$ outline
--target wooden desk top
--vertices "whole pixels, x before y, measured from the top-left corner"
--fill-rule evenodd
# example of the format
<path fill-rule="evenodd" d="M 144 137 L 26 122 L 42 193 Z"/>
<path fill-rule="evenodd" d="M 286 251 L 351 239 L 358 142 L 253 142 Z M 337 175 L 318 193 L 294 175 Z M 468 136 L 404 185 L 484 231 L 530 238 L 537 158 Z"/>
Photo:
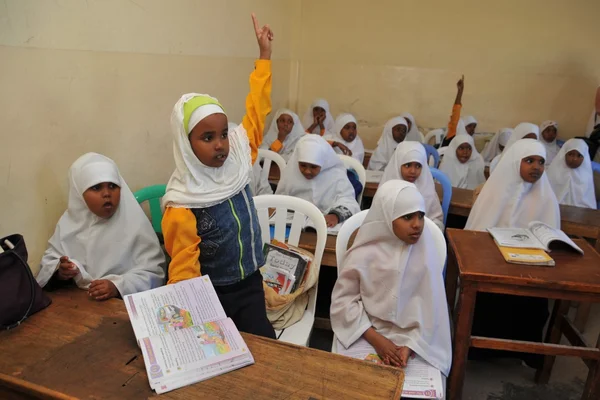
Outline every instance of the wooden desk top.
<path fill-rule="evenodd" d="M 461 230 L 450 228 L 446 230 L 450 250 L 455 256 L 460 273 L 461 282 L 475 281 L 480 282 L 491 282 L 518 286 L 539 287 L 551 290 L 557 290 L 600 294 L 600 255 L 584 240 L 575 238 L 574 242 L 585 251 L 583 256 L 575 252 L 564 250 L 551 251 L 550 256 L 556 261 L 556 266 L 550 267 L 510 264 L 505 261 L 491 236 L 488 232 Z"/>
<path fill-rule="evenodd" d="M 328 235 L 323 256 L 321 263 L 322 267 L 323 266 L 337 267 L 336 252 L 336 244 L 337 236 Z M 314 254 L 316 247 L 316 240 L 317 236 L 315 232 L 302 232 L 299 242 L 299 247 L 310 252 Z"/>
<path fill-rule="evenodd" d="M 138 399 L 156 396 L 150 389 L 141 354 L 136 342 L 123 302 L 115 299 L 100 303 L 89 299 L 84 291 L 73 288 L 50 293 L 54 303 L 46 309 L 34 315 L 14 330 L 0 332 L 0 372 L 74 396 L 89 399 Z M 244 338 L 254 356 L 256 364 L 206 381 L 161 395 L 165 399 L 233 399 L 252 398 L 321 399 L 328 398 L 361 399 L 374 398 L 399 399 L 404 377 L 403 370 L 368 363 L 313 349 L 288 344 L 243 333 Z"/>

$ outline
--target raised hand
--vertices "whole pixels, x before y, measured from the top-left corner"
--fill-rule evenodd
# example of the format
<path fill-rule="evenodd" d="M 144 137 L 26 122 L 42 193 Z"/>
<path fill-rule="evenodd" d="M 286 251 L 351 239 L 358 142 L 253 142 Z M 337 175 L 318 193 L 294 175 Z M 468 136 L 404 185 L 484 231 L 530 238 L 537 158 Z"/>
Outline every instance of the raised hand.
<path fill-rule="evenodd" d="M 262 59 L 270 60 L 272 51 L 271 46 L 271 42 L 274 38 L 274 34 L 268 24 L 260 28 L 258 21 L 254 13 L 251 14 L 252 17 L 254 28 L 260 52 L 259 58 Z"/>
<path fill-rule="evenodd" d="M 72 262 L 71 262 L 67 256 L 61 256 L 60 259 L 58 271 L 58 278 L 61 280 L 68 280 L 75 277 L 79 272 L 77 266 Z"/>
<path fill-rule="evenodd" d="M 464 89 L 464 76 L 463 74 L 461 78 L 457 83 L 457 87 L 459 91 L 463 91 Z"/>

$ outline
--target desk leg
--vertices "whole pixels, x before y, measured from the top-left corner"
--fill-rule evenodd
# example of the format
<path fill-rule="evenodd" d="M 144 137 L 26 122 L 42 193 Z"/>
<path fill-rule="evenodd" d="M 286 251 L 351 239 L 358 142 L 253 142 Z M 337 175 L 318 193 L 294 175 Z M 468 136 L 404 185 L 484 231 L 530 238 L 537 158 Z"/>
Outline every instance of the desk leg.
<path fill-rule="evenodd" d="M 449 307 L 450 313 L 451 319 L 454 315 L 456 297 L 456 293 L 458 277 L 458 267 L 454 256 L 451 252 L 447 258 L 446 283 L 445 281 L 447 299 Z"/>
<path fill-rule="evenodd" d="M 558 344 L 562 336 L 561 326 L 562 320 L 569 310 L 570 302 L 562 300 L 556 300 L 553 309 L 548 326 L 548 328 L 544 342 L 549 343 Z M 555 360 L 556 356 L 546 356 L 544 359 L 544 363 L 542 368 L 536 372 L 535 381 L 539 384 L 544 384 L 548 383 Z"/>
<path fill-rule="evenodd" d="M 453 361 L 448 383 L 449 389 L 449 400 L 460 400 L 462 396 L 462 390 L 464 381 L 467 358 L 470 345 L 470 340 L 476 297 L 477 292 L 476 287 L 463 281 L 461 284 L 459 299 L 457 307 L 457 315 L 455 328 L 453 352 Z"/>
<path fill-rule="evenodd" d="M 582 400 L 597 400 L 600 396 L 600 363 L 596 360 L 592 360 L 592 367 L 589 369 L 588 376 L 584 389 L 582 397 Z M 600 349 L 600 335 L 599 335 L 596 347 Z"/>

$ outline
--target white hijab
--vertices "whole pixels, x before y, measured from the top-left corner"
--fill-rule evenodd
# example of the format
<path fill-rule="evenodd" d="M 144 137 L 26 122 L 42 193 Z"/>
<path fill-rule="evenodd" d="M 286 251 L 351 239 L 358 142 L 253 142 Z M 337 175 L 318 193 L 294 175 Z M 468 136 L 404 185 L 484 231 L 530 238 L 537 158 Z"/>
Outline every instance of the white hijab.
<path fill-rule="evenodd" d="M 462 118 L 464 123 L 465 127 L 468 125 L 473 124 L 471 123 L 478 124 L 478 122 L 473 116 L 469 115 Z"/>
<path fill-rule="evenodd" d="M 536 136 L 536 140 L 539 140 L 540 134 L 539 128 L 537 125 L 530 123 L 521 123 L 515 127 L 505 147 L 504 151 L 496 156 L 492 161 L 490 165 L 490 176 L 508 149 L 509 148 L 530 133 L 534 133 Z"/>
<path fill-rule="evenodd" d="M 539 139 L 546 149 L 546 166 L 550 165 L 560 150 L 560 147 L 558 146 L 556 138 L 549 144 L 543 137 L 543 131 L 547 128 L 552 126 L 558 129 L 558 123 L 554 121 L 548 120 L 542 123 L 539 129 L 540 134 L 539 135 Z"/>
<path fill-rule="evenodd" d="M 423 145 L 416 142 L 402 142 L 397 146 L 392 158 L 386 167 L 379 185 L 391 180 L 404 180 L 401 173 L 401 166 L 411 162 L 418 162 L 422 167 L 421 174 L 414 183 L 417 188 L 425 200 L 426 208 L 425 212 L 427 216 L 442 229 L 444 228 L 443 219 L 443 213 L 438 195 L 436 191 L 434 181 L 431 172 L 427 163 L 427 156 Z"/>
<path fill-rule="evenodd" d="M 358 124 L 356 118 L 352 114 L 346 113 L 342 113 L 335 120 L 333 131 L 323 136 L 327 140 L 333 140 L 342 143 L 352 151 L 352 157 L 362 163 L 364 158 L 364 146 L 362 141 L 358 134 Z M 342 137 L 341 132 L 345 125 L 353 121 L 357 126 L 357 134 L 355 138 L 352 142 L 348 142 Z M 342 154 L 341 150 L 335 147 L 335 153 Z"/>
<path fill-rule="evenodd" d="M 276 194 L 282 194 L 301 198 L 312 203 L 320 209 L 324 214 L 328 214 L 331 210 L 338 206 L 344 206 L 353 214 L 359 212 L 360 208 L 355 198 L 354 189 L 347 176 L 347 172 L 343 163 L 326 140 L 318 135 L 305 135 L 298 143 L 277 187 Z M 305 178 L 300 171 L 298 162 L 304 162 L 320 166 L 321 170 L 317 176 L 310 180 Z"/>
<path fill-rule="evenodd" d="M 370 159 L 368 169 L 371 170 L 380 171 L 384 169 L 390 160 L 398 144 L 393 137 L 393 128 L 397 125 L 403 125 L 408 129 L 408 124 L 404 117 L 394 117 L 386 122 L 381 136 L 377 144 L 377 147 Z"/>
<path fill-rule="evenodd" d="M 560 204 L 596 209 L 597 206 L 595 194 L 593 172 L 587 144 L 582 139 L 569 139 L 563 146 L 556 157 L 555 161 L 548 169 L 548 175 L 550 182 Z M 584 161 L 580 167 L 573 169 L 567 166 L 565 159 L 566 154 L 571 150 L 576 150 L 584 157 Z"/>
<path fill-rule="evenodd" d="M 426 223 L 422 235 L 416 244 L 410 245 L 399 240 L 394 233 L 392 224 L 395 219 L 413 212 L 426 211 L 423 198 L 412 183 L 393 179 L 380 186 L 373 200 L 373 204 L 359 230 L 353 245 L 347 252 L 340 275 L 332 291 L 331 318 L 332 329 L 345 348 L 351 346 L 370 326 L 398 346 L 407 346 L 446 376 L 449 372 L 452 359 L 452 350 L 449 319 L 442 273 L 446 256 L 446 248 L 436 251 L 433 227 Z"/>
<path fill-rule="evenodd" d="M 473 137 L 467 134 L 456 135 L 450 143 L 439 169 L 449 177 L 453 187 L 468 189 L 474 189 L 481 184 L 485 182 L 484 170 L 485 164 L 482 157 L 478 152 L 474 143 Z M 456 149 L 464 143 L 468 143 L 471 147 L 472 151 L 470 159 L 464 164 L 459 161 L 456 154 Z"/>
<path fill-rule="evenodd" d="M 560 216 L 559 205 L 545 172 L 538 181 L 533 184 L 524 181 L 520 174 L 520 165 L 523 158 L 530 156 L 540 156 L 545 158 L 545 148 L 538 140 L 530 139 L 522 139 L 517 146 L 513 146 L 504 150 L 504 154 L 497 167 L 497 173 L 492 174 L 483 188 L 471 210 L 465 229 L 483 231 L 491 227 L 503 227 L 526 228 L 531 221 L 541 221 L 554 228 L 560 229 Z"/>
<path fill-rule="evenodd" d="M 513 129 L 509 128 L 501 128 L 486 145 L 484 149 L 481 154 L 485 162 L 490 162 L 498 155 L 502 153 L 499 146 L 504 146 L 505 148 L 512 133 L 513 133 Z"/>
<path fill-rule="evenodd" d="M 422 143 L 424 142 L 424 136 L 418 129 L 415 119 L 412 115 L 412 114 L 406 112 L 401 114 L 401 116 L 405 118 L 406 120 L 410 120 L 411 123 L 411 127 L 406 136 L 405 141 L 416 141 Z"/>
<path fill-rule="evenodd" d="M 173 136 L 173 150 L 176 167 L 167 185 L 166 193 L 162 200 L 164 207 L 187 208 L 207 208 L 225 201 L 240 192 L 249 183 L 252 165 L 249 142 L 245 128 L 241 124 L 229 132 L 229 154 L 223 166 L 215 168 L 204 165 L 194 154 L 189 141 L 188 135 L 196 124 L 208 116 L 217 113 L 225 114 L 224 110 L 219 106 L 217 100 L 207 95 L 190 93 L 182 96 L 175 105 L 171 117 L 171 128 Z M 200 106 L 193 111 L 187 131 L 184 127 L 184 104 L 197 97 L 202 97 L 213 103 Z"/>
<path fill-rule="evenodd" d="M 323 124 L 326 132 L 332 132 L 334 125 L 334 120 L 332 115 L 330 111 L 330 107 L 328 102 L 324 99 L 316 99 L 307 110 L 304 115 L 302 120 L 303 126 L 307 129 L 312 125 L 314 121 L 313 110 L 316 107 L 320 107 L 324 109 L 326 113 L 326 118 Z M 317 126 L 312 133 L 320 134 L 320 128 Z"/>
<path fill-rule="evenodd" d="M 78 287 L 87 289 L 92 281 L 99 279 L 106 279 L 114 283 L 121 296 L 151 289 L 164 284 L 164 269 L 165 259 L 157 237 L 149 221 L 112 160 L 102 155 L 94 153 L 87 153 L 76 160 L 70 168 L 68 208 L 58 221 L 54 234 L 49 240 L 49 245 L 42 259 L 39 273 L 36 279 L 41 286 L 45 286 L 58 268 L 60 257 L 66 256 L 79 268 L 79 273 L 74 279 Z M 112 182 L 121 188 L 120 203 L 114 215 L 108 219 L 100 218 L 90 211 L 83 197 L 83 193 L 91 187 L 104 182 Z"/>
<path fill-rule="evenodd" d="M 291 155 L 298 140 L 306 134 L 304 127 L 303 127 L 297 114 L 288 109 L 282 108 L 277 111 L 273 119 L 266 135 L 264 136 L 261 148 L 269 149 L 273 142 L 277 141 L 278 133 L 277 120 L 282 114 L 286 114 L 292 117 L 294 124 L 292 130 L 286 137 L 283 142 L 283 147 L 278 153 L 287 161 Z"/>

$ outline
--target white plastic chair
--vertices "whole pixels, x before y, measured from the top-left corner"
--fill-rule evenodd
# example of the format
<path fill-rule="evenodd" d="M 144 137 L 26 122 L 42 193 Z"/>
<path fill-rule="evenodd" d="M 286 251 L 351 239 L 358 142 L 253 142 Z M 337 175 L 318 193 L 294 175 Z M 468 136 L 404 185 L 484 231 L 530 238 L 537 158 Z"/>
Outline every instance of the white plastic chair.
<path fill-rule="evenodd" d="M 344 164 L 346 169 L 352 169 L 357 172 L 362 188 L 357 200 L 358 204 L 362 204 L 363 193 L 364 193 L 366 182 L 366 171 L 363 165 L 359 161 L 354 158 L 350 156 L 342 155 L 338 155 Z"/>
<path fill-rule="evenodd" d="M 423 143 L 428 144 L 430 144 L 430 140 L 434 138 L 434 143 L 432 144 L 436 145 L 441 144 L 445 135 L 445 133 L 444 129 L 440 128 L 436 129 L 434 129 L 428 132 L 425 136 L 424 141 Z"/>
<path fill-rule="evenodd" d="M 263 165 L 261 174 L 260 178 L 268 180 L 269 175 L 272 161 L 274 161 L 279 168 L 281 177 L 286 167 L 286 162 L 284 158 L 277 153 L 270 150 L 264 149 L 258 149 L 258 162 L 263 161 Z"/>
<path fill-rule="evenodd" d="M 306 217 L 310 219 L 317 233 L 317 239 L 312 267 L 319 270 L 327 239 L 327 226 L 322 212 L 313 204 L 300 198 L 282 195 L 261 195 L 253 198 L 261 227 L 263 243 L 270 243 L 271 239 L 269 208 L 276 208 L 274 239 L 297 247 Z M 276 331 L 276 337 L 282 341 L 302 346 L 308 346 L 314 323 L 315 316 L 318 280 L 314 287 L 309 290 L 309 298 L 307 307 L 300 321 L 281 331 Z M 288 210 L 294 214 L 288 237 L 286 241 L 287 216 Z"/>
<path fill-rule="evenodd" d="M 339 277 L 340 273 L 345 257 L 349 239 L 357 228 L 358 229 L 362 224 L 369 210 L 363 210 L 347 220 L 339 231 L 336 243 L 336 257 L 338 276 Z M 433 237 L 435 245 L 435 250 L 439 252 L 442 257 L 447 258 L 447 247 L 444 235 L 439 227 L 431 220 L 427 217 L 425 217 L 425 224 L 433 233 Z M 335 334 L 333 336 L 332 349 L 332 353 L 337 353 L 337 338 Z"/>

